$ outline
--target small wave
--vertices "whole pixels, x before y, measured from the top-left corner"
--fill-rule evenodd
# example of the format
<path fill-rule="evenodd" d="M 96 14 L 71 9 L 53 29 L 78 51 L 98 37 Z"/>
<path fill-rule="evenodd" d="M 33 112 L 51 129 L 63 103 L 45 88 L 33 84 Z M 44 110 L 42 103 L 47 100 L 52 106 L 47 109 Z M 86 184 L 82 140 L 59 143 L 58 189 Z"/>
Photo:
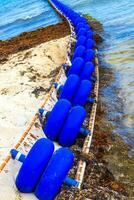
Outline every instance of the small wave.
<path fill-rule="evenodd" d="M 17 19 L 13 21 L 10 21 L 10 22 L 3 25 L 0 25 L 0 28 L 1 30 L 6 28 L 9 27 L 10 27 L 15 24 L 18 25 L 16 24 L 24 23 L 24 22 L 32 19 L 33 20 L 36 18 L 41 17 L 39 16 L 46 14 L 43 12 L 39 13 L 41 14 L 33 15 L 29 16 L 31 15 L 29 15 L 22 18 Z"/>
<path fill-rule="evenodd" d="M 40 16 L 43 12 L 41 12 L 35 15 L 28 15 L 20 19 L 21 20 L 25 21 L 26 20 Z"/>
<path fill-rule="evenodd" d="M 9 16 L 5 16 L 7 17 L 3 16 L 3 20 L 1 17 L 1 20 L 0 27 L 6 26 L 13 23 L 20 21 L 23 21 L 28 20 L 32 18 L 34 18 L 40 16 L 43 12 L 44 14 L 44 10 L 41 10 L 41 11 L 35 14 L 32 13 L 32 15 L 23 15 L 26 13 L 22 13 L 20 17 L 19 18 L 16 14 L 16 19 L 14 15 L 12 18 L 9 18 Z"/>

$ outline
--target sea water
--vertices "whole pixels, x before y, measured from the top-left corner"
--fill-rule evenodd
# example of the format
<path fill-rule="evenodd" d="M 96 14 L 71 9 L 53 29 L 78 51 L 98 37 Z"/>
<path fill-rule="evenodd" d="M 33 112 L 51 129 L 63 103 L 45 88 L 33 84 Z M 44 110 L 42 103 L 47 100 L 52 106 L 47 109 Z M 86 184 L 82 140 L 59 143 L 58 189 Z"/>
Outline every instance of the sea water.
<path fill-rule="evenodd" d="M 132 149 L 131 153 L 134 154 L 134 0 L 72 0 L 60 0 L 78 12 L 92 15 L 103 24 L 104 30 L 103 36 L 104 40 L 103 44 L 100 48 L 100 53 L 104 58 L 108 68 L 109 66 L 113 71 L 115 79 L 113 82 L 102 91 L 108 108 L 108 117 L 110 121 L 112 121 L 115 126 L 114 132 L 121 134 L 125 141 L 131 145 Z M 47 0 L 0 0 L 0 39 L 5 40 L 9 39 L 23 32 L 34 30 L 38 28 L 58 23 L 61 19 L 59 17 L 50 6 Z"/>

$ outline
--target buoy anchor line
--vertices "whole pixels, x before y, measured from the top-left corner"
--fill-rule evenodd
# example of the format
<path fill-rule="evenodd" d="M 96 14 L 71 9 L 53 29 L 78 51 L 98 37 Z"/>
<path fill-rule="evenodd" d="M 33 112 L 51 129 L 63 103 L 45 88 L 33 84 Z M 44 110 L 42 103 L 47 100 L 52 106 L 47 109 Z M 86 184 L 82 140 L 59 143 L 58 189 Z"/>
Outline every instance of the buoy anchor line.
<path fill-rule="evenodd" d="M 62 92 L 64 86 L 63 86 L 66 80 L 65 72 L 62 67 L 55 80 L 54 87 L 52 87 L 48 95 L 46 95 L 45 99 L 39 110 L 35 115 L 24 133 L 18 142 L 10 152 L 10 154 L 5 158 L 0 166 L 0 173 L 6 167 L 11 158 L 22 162 L 22 168 L 19 173 L 23 173 L 27 168 L 27 165 L 33 160 L 33 156 L 35 156 L 37 162 L 41 162 L 38 160 L 38 155 L 36 155 L 36 151 L 41 154 L 42 158 L 41 163 L 42 161 L 46 167 L 49 161 L 49 170 L 44 173 L 50 173 L 54 170 L 54 166 L 52 166 L 52 163 L 55 163 L 55 167 L 64 165 L 65 167 L 62 173 L 67 174 L 71 168 L 73 164 L 73 153 L 68 149 L 57 145 L 54 153 L 54 146 L 53 142 L 47 139 L 43 138 L 44 132 L 41 136 L 41 133 L 37 131 L 36 134 L 33 130 L 33 128 L 37 128 L 42 129 L 42 125 L 40 121 L 41 114 L 44 120 L 47 118 L 47 115 L 51 115 L 51 111 L 54 107 L 57 100 L 57 91 Z M 89 82 L 93 81 L 93 86 L 94 84 L 93 90 L 94 98 L 88 98 L 88 102 L 92 104 L 88 126 L 88 129 L 82 127 L 79 129 L 79 133 L 83 134 L 85 137 L 84 143 L 81 151 L 84 155 L 89 153 L 93 135 L 97 107 L 99 84 L 99 67 L 98 56 L 97 58 L 98 52 L 95 48 L 95 71 L 94 76 Z M 79 160 L 77 166 L 77 171 L 75 177 L 76 178 L 72 178 L 67 176 L 62 178 L 64 179 L 61 181 L 68 185 L 76 187 L 80 189 L 83 181 L 86 168 L 86 161 L 82 160 Z M 70 38 L 67 51 L 70 55 L 71 52 L 71 47 L 76 41 L 76 34 L 73 26 L 70 21 L 54 4 L 51 0 L 48 0 L 57 13 L 67 21 L 71 31 Z M 73 108 L 70 112 L 71 105 L 70 101 L 62 100 L 64 99 L 58 101 L 60 106 L 63 102 L 67 110 L 69 118 L 71 114 L 72 110 L 83 115 L 81 122 L 84 118 L 85 113 L 84 108 L 79 106 L 73 110 Z M 35 195 L 40 198 L 42 194 L 42 190 L 41 186 L 44 179 L 43 177 L 41 181 L 37 186 L 35 182 L 31 190 L 32 192 L 36 185 Z M 67 55 L 65 64 L 69 67 L 72 65 L 70 57 Z M 17 178 L 18 184 L 23 190 L 23 183 L 19 182 L 19 178 Z M 77 76 L 71 76 L 72 80 L 77 80 Z M 42 177 L 37 173 L 35 173 L 35 178 Z M 36 162 L 32 162 L 34 168 L 36 166 L 37 170 Z M 32 177 L 29 173 L 28 175 L 32 183 Z M 46 147 L 47 151 L 41 152 Z M 38 127 L 34 126 L 38 121 Z M 28 181 L 25 175 L 26 184 Z M 65 159 L 61 159 L 62 156 Z M 57 169 L 57 173 L 61 173 L 58 171 Z M 58 187 L 56 191 L 59 191 Z M 24 190 L 24 192 L 29 192 L 27 191 Z M 57 115 L 58 118 L 58 112 Z M 49 158 L 52 157 L 52 159 Z M 56 161 L 59 160 L 59 162 Z M 42 173 L 42 171 L 39 172 Z"/>
<path fill-rule="evenodd" d="M 89 153 L 90 148 L 92 140 L 94 128 L 96 112 L 97 108 L 98 95 L 99 87 L 99 66 L 98 55 L 98 51 L 96 47 L 95 52 L 95 79 L 94 92 L 93 92 L 95 97 L 95 101 L 93 102 L 92 109 L 90 115 L 89 124 L 88 129 L 90 130 L 90 134 L 87 135 L 84 142 L 82 150 L 82 153 L 87 154 Z M 84 175 L 86 168 L 86 161 L 80 160 L 78 163 L 77 170 L 75 178 L 75 180 L 77 180 L 79 184 L 76 186 L 80 189 L 83 181 Z M 59 10 L 58 9 L 51 1 L 52 0 L 48 0 L 51 5 L 60 16 L 64 17 L 67 21 L 70 27 L 71 32 L 70 41 L 69 45 L 67 46 L 71 47 L 71 43 L 76 42 L 76 36 L 73 26 L 68 18 L 64 16 L 64 14 Z M 69 64 L 71 67 L 71 63 L 69 58 L 68 57 Z"/>

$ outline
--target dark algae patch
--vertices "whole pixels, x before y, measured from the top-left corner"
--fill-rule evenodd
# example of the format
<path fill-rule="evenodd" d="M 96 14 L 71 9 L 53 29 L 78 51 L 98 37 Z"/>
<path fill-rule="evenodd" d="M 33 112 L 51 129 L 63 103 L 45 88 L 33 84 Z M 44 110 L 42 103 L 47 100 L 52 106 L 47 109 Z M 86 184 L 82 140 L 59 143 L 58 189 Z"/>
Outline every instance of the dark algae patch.
<path fill-rule="evenodd" d="M 71 188 L 65 185 L 64 184 L 60 193 L 56 199 L 59 200 L 121 200 L 126 200 L 133 199 L 134 195 L 134 191 L 133 190 L 134 186 L 133 182 L 134 176 L 134 158 L 129 158 L 128 156 L 129 146 L 125 144 L 121 137 L 117 134 L 113 134 L 113 130 L 114 128 L 111 122 L 107 118 L 107 108 L 104 99 L 103 95 L 102 90 L 110 84 L 114 80 L 114 76 L 112 70 L 106 67 L 106 64 L 104 64 L 103 58 L 100 58 L 100 66 L 99 71 L 100 75 L 100 79 L 99 98 L 97 112 L 94 131 L 90 153 L 87 155 L 81 155 L 81 149 L 84 141 L 84 137 L 79 137 L 76 142 L 71 148 L 75 155 L 75 162 L 74 166 L 69 175 L 74 178 L 76 173 L 77 168 L 78 160 L 82 159 L 86 161 L 87 164 L 84 179 L 82 186 L 80 190 L 73 187 Z M 103 30 L 102 26 L 99 22 L 95 20 L 90 17 L 86 16 L 89 20 L 91 26 L 95 31 L 95 39 L 97 46 L 103 41 L 101 37 L 101 33 Z M 90 113 L 91 105 L 86 105 L 87 115 L 91 114 Z M 86 120 L 85 124 L 86 128 L 88 124 Z"/>
<path fill-rule="evenodd" d="M 13 38 L 9 40 L 4 41 L 0 41 L 0 64 L 1 62 L 5 62 L 8 60 L 8 56 L 12 54 L 17 53 L 20 51 L 26 50 L 42 43 L 50 41 L 54 39 L 58 39 L 66 36 L 69 35 L 70 31 L 69 26 L 68 28 L 67 22 L 64 21 L 56 25 L 53 25 L 43 28 L 33 31 L 24 33 L 19 36 Z"/>
<path fill-rule="evenodd" d="M 94 39 L 96 42 L 96 44 L 98 44 L 102 42 L 103 41 L 101 36 L 100 35 L 103 31 L 103 27 L 101 23 L 94 18 L 88 15 L 84 14 L 83 16 L 87 19 L 91 27 L 94 31 Z"/>
<path fill-rule="evenodd" d="M 105 163 L 107 168 L 111 173 L 116 181 L 117 182 L 110 183 L 110 187 L 111 187 L 115 190 L 119 191 L 120 187 L 119 188 L 120 184 L 125 190 L 126 198 L 127 199 L 133 199 L 134 195 L 134 189 L 133 191 L 134 185 L 134 181 L 133 183 L 134 177 L 134 157 L 130 158 L 128 155 L 130 148 L 117 133 L 113 134 L 114 127 L 110 121 L 109 122 L 106 116 L 107 112 L 107 108 L 104 102 L 103 96 L 101 92 L 104 87 L 105 87 L 113 81 L 114 81 L 113 73 L 111 69 L 101 66 L 100 71 L 100 89 L 99 102 L 98 109 L 95 126 L 95 131 L 94 138 L 98 137 L 99 141 L 94 140 L 96 141 L 95 145 L 99 145 L 96 143 L 100 143 L 104 142 L 103 149 L 102 147 L 99 151 L 100 157 L 102 153 L 103 161 L 104 159 Z M 94 145 L 94 141 L 93 139 L 93 143 Z M 99 138 L 98 136 L 99 133 Z"/>

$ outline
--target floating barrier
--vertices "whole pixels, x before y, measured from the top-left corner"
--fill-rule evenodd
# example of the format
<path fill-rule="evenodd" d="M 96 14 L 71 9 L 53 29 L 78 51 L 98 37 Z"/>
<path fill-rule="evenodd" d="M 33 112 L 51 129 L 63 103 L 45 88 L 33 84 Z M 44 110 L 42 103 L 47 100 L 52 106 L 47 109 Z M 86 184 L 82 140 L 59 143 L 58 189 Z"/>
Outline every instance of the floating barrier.
<path fill-rule="evenodd" d="M 64 86 L 57 83 L 54 83 L 55 87 L 57 90 L 58 96 L 59 94 L 59 99 L 65 99 L 69 100 L 72 104 L 72 106 L 80 105 L 81 106 L 85 106 L 86 103 L 92 103 L 95 101 L 90 96 L 92 90 L 92 86 L 91 82 L 87 79 L 85 79 L 81 80 L 77 75 L 73 74 L 69 76 L 64 85 Z M 84 74 L 82 74 L 83 76 L 84 78 Z"/>
<path fill-rule="evenodd" d="M 84 57 L 84 54 L 86 50 L 85 46 L 79 45 L 81 46 L 79 46 L 75 49 L 74 54 L 72 60 L 72 61 L 77 57 Z"/>
<path fill-rule="evenodd" d="M 69 149 L 65 148 L 60 148 L 54 152 L 54 145 L 50 140 L 43 138 L 37 141 L 33 146 L 27 156 L 24 155 L 19 152 L 15 149 L 11 149 L 11 154 L 12 158 L 22 162 L 22 165 L 20 169 L 16 178 L 16 185 L 19 191 L 23 192 L 24 193 L 34 192 L 37 198 L 41 200 L 47 200 L 54 199 L 60 190 L 61 187 L 63 183 L 65 183 L 72 186 L 76 186 L 78 184 L 76 180 L 74 180 L 69 177 L 67 177 L 68 171 L 72 168 L 74 160 L 74 156 L 73 154 Z M 47 151 L 44 150 L 47 149 Z"/>
<path fill-rule="evenodd" d="M 76 57 L 72 62 L 72 64 L 68 70 L 67 75 L 68 76 L 71 74 L 75 74 L 79 76 L 82 70 L 84 65 L 84 61 L 83 58 L 79 57 Z"/>
<path fill-rule="evenodd" d="M 10 151 L 10 155 L 6 158 L 0 167 L 0 173 L 8 164 L 11 157 L 23 163 L 19 171 L 16 180 L 16 185 L 19 191 L 25 193 L 29 193 L 33 192 L 38 199 L 43 200 L 53 200 L 59 192 L 63 183 L 80 188 L 82 183 L 86 166 L 86 161 L 82 160 L 79 160 L 76 175 L 74 179 L 66 176 L 72 167 L 74 162 L 74 156 L 71 150 L 64 148 L 74 144 L 77 138 L 78 134 L 84 135 L 85 139 L 81 153 L 88 154 L 91 143 L 93 132 L 97 105 L 99 81 L 98 62 L 96 54 L 95 43 L 93 39 L 93 32 L 86 19 L 62 3 L 56 0 L 49 0 L 49 2 L 52 6 L 60 15 L 62 17 L 66 19 L 71 30 L 70 41 L 68 45 L 68 57 L 61 70 L 54 85 L 56 89 L 52 88 L 46 100 L 34 117 L 31 123 L 19 141 L 15 146 L 15 148 Z M 84 120 L 86 119 L 86 111 L 84 107 L 86 103 L 91 103 L 91 110 L 88 129 L 83 127 Z M 39 130 L 43 129 L 44 135 L 38 135 L 38 133 L 34 134 L 30 133 L 32 128 L 37 120 L 41 121 Z M 26 151 L 27 155 L 22 154 L 17 150 L 18 148 Z M 72 58 L 71 55 L 71 46 L 75 43 Z M 41 137 L 47 137 L 48 139 L 45 138 L 39 139 Z M 93 99 L 91 93 L 93 93 L 94 97 Z M 53 143 L 52 141 L 56 141 L 58 143 Z"/>
<path fill-rule="evenodd" d="M 86 136 L 91 133 L 90 132 L 90 131 L 82 127 L 82 125 L 86 117 L 86 110 L 81 106 L 76 106 L 72 107 L 70 102 L 69 101 L 65 99 L 60 99 L 55 105 L 51 112 L 49 112 L 49 115 L 47 119 L 43 125 L 43 130 L 46 136 L 53 141 L 57 141 L 61 146 L 66 146 L 64 147 L 70 146 L 74 144 L 77 137 L 79 133 L 85 136 Z M 47 113 L 45 110 L 41 109 L 39 111 L 43 117 L 44 119 L 47 114 Z M 73 124 L 72 122 L 73 120 Z"/>

